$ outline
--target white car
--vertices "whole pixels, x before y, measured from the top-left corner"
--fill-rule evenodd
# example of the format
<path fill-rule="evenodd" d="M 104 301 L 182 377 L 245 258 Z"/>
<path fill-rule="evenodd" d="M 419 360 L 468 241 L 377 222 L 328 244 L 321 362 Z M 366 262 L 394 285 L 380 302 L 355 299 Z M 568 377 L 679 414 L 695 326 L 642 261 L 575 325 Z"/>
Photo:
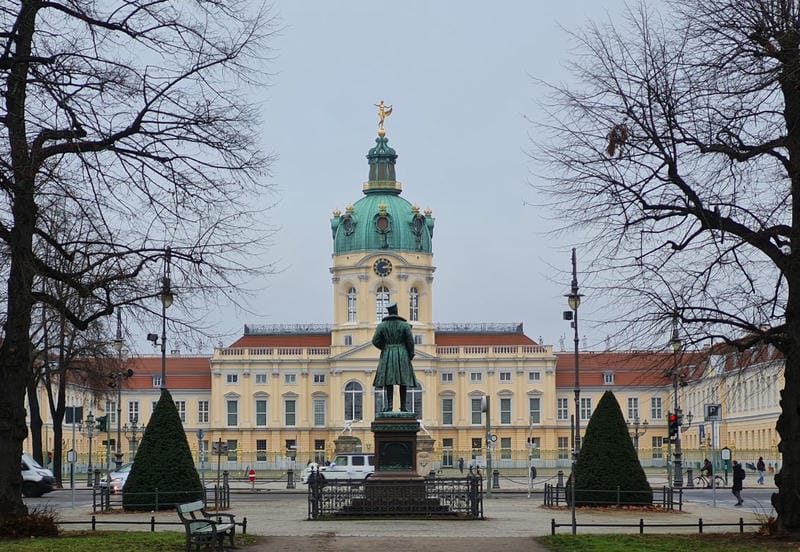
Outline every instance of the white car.
<path fill-rule="evenodd" d="M 369 478 L 375 472 L 374 458 L 374 454 L 356 453 L 342 453 L 337 455 L 329 465 L 320 465 L 312 463 L 304 469 L 301 479 L 302 484 L 307 484 L 310 476 L 314 473 L 318 473 L 321 480 L 348 479 L 353 479 L 357 480 Z"/>
<path fill-rule="evenodd" d="M 43 467 L 34 459 L 30 455 L 23 453 L 21 459 L 21 473 L 23 481 L 22 492 L 25 497 L 39 497 L 51 491 L 55 488 L 55 479 L 51 470 Z"/>
<path fill-rule="evenodd" d="M 133 463 L 126 463 L 121 466 L 119 470 L 113 471 L 107 476 L 100 479 L 100 487 L 110 487 L 110 493 L 117 493 L 121 492 L 127 480 L 128 474 L 129 476 Z"/>

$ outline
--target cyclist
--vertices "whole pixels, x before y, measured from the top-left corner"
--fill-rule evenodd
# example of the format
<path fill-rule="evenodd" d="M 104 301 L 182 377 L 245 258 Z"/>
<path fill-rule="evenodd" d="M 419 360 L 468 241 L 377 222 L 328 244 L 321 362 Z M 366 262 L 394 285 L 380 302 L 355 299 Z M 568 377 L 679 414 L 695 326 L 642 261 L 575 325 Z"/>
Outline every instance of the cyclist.
<path fill-rule="evenodd" d="M 701 470 L 701 474 L 705 476 L 710 480 L 713 476 L 713 465 L 707 457 L 704 461 L 703 466 Z"/>

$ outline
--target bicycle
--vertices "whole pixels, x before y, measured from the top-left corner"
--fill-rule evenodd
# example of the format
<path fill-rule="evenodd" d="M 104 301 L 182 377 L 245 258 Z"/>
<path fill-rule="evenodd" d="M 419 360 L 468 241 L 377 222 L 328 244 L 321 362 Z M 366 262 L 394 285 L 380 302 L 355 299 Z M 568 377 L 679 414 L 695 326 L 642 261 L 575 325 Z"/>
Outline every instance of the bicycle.
<path fill-rule="evenodd" d="M 702 474 L 695 477 L 693 481 L 695 487 L 706 488 L 712 488 L 711 478 L 704 474 Z M 725 486 L 725 482 L 723 477 L 719 475 L 714 475 L 715 485 L 716 488 L 721 488 Z"/>

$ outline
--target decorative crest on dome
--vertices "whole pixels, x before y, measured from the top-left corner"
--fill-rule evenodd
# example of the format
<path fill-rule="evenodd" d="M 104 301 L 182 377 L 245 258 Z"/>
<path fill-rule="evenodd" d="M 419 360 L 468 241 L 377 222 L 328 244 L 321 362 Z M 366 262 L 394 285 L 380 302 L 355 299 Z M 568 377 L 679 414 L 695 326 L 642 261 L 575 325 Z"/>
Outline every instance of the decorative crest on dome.
<path fill-rule="evenodd" d="M 411 208 L 412 212 L 416 214 L 419 213 L 420 209 L 419 206 L 415 205 L 414 204 Z"/>
<path fill-rule="evenodd" d="M 346 212 L 349 214 L 353 212 L 354 208 L 352 204 L 351 204 L 346 207 Z"/>
<path fill-rule="evenodd" d="M 379 213 L 382 215 L 386 215 L 388 207 L 385 203 L 382 203 L 378 205 Z"/>
<path fill-rule="evenodd" d="M 381 100 L 379 104 L 374 104 L 378 109 L 379 122 L 378 129 L 378 135 L 382 137 L 385 136 L 384 122 L 387 117 L 391 115 L 393 109 L 393 105 L 385 105 L 384 100 Z"/>
<path fill-rule="evenodd" d="M 432 214 L 432 210 L 429 208 L 428 208 L 424 210 L 424 213 L 426 217 L 430 217 Z"/>
<path fill-rule="evenodd" d="M 339 217 L 341 215 L 341 211 L 338 209 L 334 209 L 332 214 L 333 214 L 334 217 Z"/>

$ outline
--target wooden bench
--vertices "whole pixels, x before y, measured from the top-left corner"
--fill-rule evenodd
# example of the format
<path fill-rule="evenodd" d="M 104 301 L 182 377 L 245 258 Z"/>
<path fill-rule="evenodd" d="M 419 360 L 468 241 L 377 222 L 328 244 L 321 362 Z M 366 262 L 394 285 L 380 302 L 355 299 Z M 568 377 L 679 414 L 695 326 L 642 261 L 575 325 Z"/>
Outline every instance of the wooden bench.
<path fill-rule="evenodd" d="M 190 503 L 178 505 L 177 510 L 179 516 L 184 525 L 186 533 L 186 552 L 190 551 L 193 543 L 198 551 L 200 545 L 211 546 L 221 551 L 223 550 L 223 542 L 225 535 L 229 537 L 231 547 L 235 548 L 234 540 L 235 532 L 235 526 L 234 515 L 225 513 L 210 514 L 206 512 L 202 500 Z M 222 517 L 228 518 L 224 523 Z"/>

